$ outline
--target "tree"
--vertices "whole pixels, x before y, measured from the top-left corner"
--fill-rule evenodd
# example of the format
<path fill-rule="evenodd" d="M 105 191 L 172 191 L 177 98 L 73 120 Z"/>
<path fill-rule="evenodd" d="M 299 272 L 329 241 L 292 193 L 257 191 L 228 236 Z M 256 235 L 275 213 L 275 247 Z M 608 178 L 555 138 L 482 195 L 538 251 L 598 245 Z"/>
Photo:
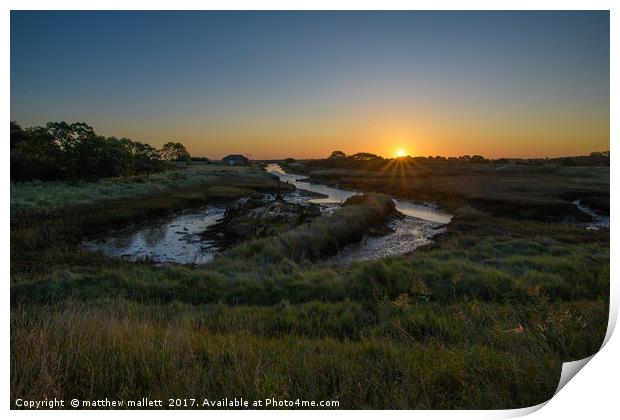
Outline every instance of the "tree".
<path fill-rule="evenodd" d="M 482 156 L 480 155 L 473 155 L 472 157 L 471 155 L 470 162 L 473 163 L 488 163 L 488 160 Z"/>
<path fill-rule="evenodd" d="M 186 161 L 190 160 L 190 155 L 184 146 L 180 143 L 169 142 L 164 144 L 161 150 L 161 156 L 164 160 L 173 161 Z"/>
<path fill-rule="evenodd" d="M 10 147 L 12 148 L 21 144 L 27 139 L 27 136 L 23 129 L 15 122 L 11 120 L 10 127 Z"/>
<path fill-rule="evenodd" d="M 608 151 L 595 151 L 590 154 L 591 157 L 610 157 L 610 152 Z"/>
<path fill-rule="evenodd" d="M 84 122 L 78 122 L 70 124 L 64 122 L 49 122 L 46 126 L 47 133 L 51 136 L 54 142 L 58 144 L 62 151 L 67 151 L 74 147 L 82 141 L 96 137 L 96 135 L 93 128 Z"/>
<path fill-rule="evenodd" d="M 45 131 L 52 141 L 60 150 L 59 160 L 63 171 L 71 178 L 77 178 L 81 177 L 92 178 L 96 178 L 101 169 L 97 159 L 103 147 L 102 143 L 103 139 L 98 137 L 95 133 L 93 128 L 84 122 L 78 122 L 69 124 L 63 121 L 61 122 L 50 122 L 46 124 Z"/>
<path fill-rule="evenodd" d="M 147 144 L 133 141 L 128 139 L 122 139 L 121 141 L 125 142 L 126 146 L 130 152 L 132 157 L 133 169 L 134 173 L 147 173 L 147 174 L 161 170 L 162 165 L 160 160 L 161 158 L 161 152 L 155 148 Z"/>
<path fill-rule="evenodd" d="M 346 158 L 346 154 L 344 152 L 340 151 L 333 151 L 329 157 L 328 159 L 342 159 Z"/>
<path fill-rule="evenodd" d="M 69 124 L 65 122 L 50 122 L 44 127 L 32 127 L 24 130 L 16 122 L 11 122 L 11 179 L 18 181 L 38 179 L 43 180 L 68 179 L 97 179 L 107 177 L 124 176 L 161 171 L 164 167 L 159 150 L 147 144 L 136 142 L 129 139 L 118 139 L 114 137 L 104 137 L 96 134 L 92 127 L 82 122 Z M 190 157 L 184 147 L 178 142 L 173 149 L 175 153 L 174 158 L 181 160 Z"/>
<path fill-rule="evenodd" d="M 381 157 L 377 155 L 370 153 L 365 152 L 361 152 L 355 154 L 351 156 L 352 159 L 356 161 L 366 161 L 378 159 L 381 159 Z"/>
<path fill-rule="evenodd" d="M 64 174 L 60 161 L 61 152 L 59 148 L 43 127 L 34 127 L 23 130 L 16 122 L 11 122 L 10 141 L 10 167 L 11 179 L 15 180 L 24 181 L 37 179 L 44 180 L 53 180 L 62 178 Z"/>

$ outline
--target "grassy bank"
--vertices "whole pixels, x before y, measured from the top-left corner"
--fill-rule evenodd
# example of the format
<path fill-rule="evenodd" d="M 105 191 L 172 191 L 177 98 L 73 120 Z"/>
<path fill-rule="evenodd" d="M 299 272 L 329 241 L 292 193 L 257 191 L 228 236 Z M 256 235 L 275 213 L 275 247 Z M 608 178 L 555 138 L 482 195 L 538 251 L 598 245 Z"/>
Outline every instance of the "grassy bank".
<path fill-rule="evenodd" d="M 300 303 L 313 300 L 338 301 L 349 299 L 371 302 L 384 297 L 394 299 L 403 294 L 419 299 L 442 302 L 452 302 L 459 299 L 473 299 L 500 303 L 527 302 L 537 299 L 547 300 L 602 299 L 608 295 L 608 250 L 604 235 L 578 244 L 541 237 L 532 237 L 527 239 L 495 236 L 481 237 L 465 250 L 470 234 L 460 239 L 450 238 L 432 248 L 407 256 L 363 263 L 342 268 L 308 264 L 300 266 L 297 253 L 282 245 L 278 239 L 252 241 L 223 253 L 207 268 L 170 266 L 162 268 L 156 267 L 129 265 L 120 270 L 115 267 L 90 272 L 63 270 L 41 279 L 14 283 L 12 287 L 12 301 L 33 301 L 46 302 L 76 296 L 89 299 L 110 296 L 120 296 L 141 301 L 169 302 L 176 300 L 195 304 L 220 302 L 227 303 L 270 305 L 285 301 Z"/>
<path fill-rule="evenodd" d="M 393 216 L 392 201 L 378 194 L 354 199 L 333 214 L 276 236 L 249 241 L 223 252 L 209 266 L 154 266 L 148 263 L 132 263 L 79 250 L 79 237 L 100 226 L 113 226 L 179 208 L 256 192 L 269 187 L 261 175 L 241 182 L 237 179 L 223 186 L 210 184 L 149 196 L 60 209 L 74 214 L 70 221 L 50 214 L 37 218 L 20 217 L 12 223 L 11 350 L 11 393 L 13 398 L 123 398 L 224 397 L 338 400 L 341 408 L 514 408 L 537 404 L 551 397 L 557 386 L 562 362 L 587 357 L 598 349 L 606 332 L 609 296 L 609 231 L 589 231 L 580 226 L 543 222 L 531 217 L 496 217 L 481 204 L 477 210 L 466 205 L 455 208 L 453 222 L 433 244 L 408 255 L 338 267 L 324 266 L 319 259 L 368 231 L 379 229 Z"/>
<path fill-rule="evenodd" d="M 252 167 L 230 167 L 206 164 L 177 164 L 173 169 L 150 175 L 104 179 L 97 182 L 73 181 L 42 182 L 38 181 L 11 183 L 11 216 L 48 214 L 69 206 L 77 206 L 92 205 L 109 200 L 129 199 L 163 194 L 176 190 L 185 189 L 202 185 L 233 185 L 242 187 L 249 182 L 255 182 L 260 179 L 267 184 L 273 183 L 260 169 Z"/>
<path fill-rule="evenodd" d="M 598 212 L 609 214 L 609 167 L 568 167 L 557 165 L 528 166 L 511 164 L 488 163 L 484 164 L 462 163 L 424 163 L 396 160 L 382 169 L 357 169 L 319 168 L 298 163 L 287 168 L 292 172 L 304 174 L 321 183 L 364 192 L 378 191 L 398 197 L 439 203 L 444 209 L 455 211 L 464 206 L 471 206 L 501 217 L 507 216 L 524 219 L 558 222 L 564 219 L 587 220 L 587 216 L 575 208 L 571 202 L 578 199 Z"/>

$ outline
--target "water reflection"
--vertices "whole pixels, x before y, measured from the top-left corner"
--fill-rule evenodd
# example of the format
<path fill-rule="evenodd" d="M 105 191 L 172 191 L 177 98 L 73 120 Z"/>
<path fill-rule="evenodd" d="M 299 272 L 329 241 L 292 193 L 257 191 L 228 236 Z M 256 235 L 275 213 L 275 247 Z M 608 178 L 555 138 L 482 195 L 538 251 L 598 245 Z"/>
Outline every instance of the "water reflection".
<path fill-rule="evenodd" d="M 581 204 L 581 200 L 576 200 L 572 202 L 579 210 L 591 216 L 592 221 L 585 224 L 587 229 L 594 230 L 605 229 L 609 229 L 610 225 L 610 217 L 605 215 L 598 214 L 593 210 L 582 203 Z"/>
<path fill-rule="evenodd" d="M 406 254 L 420 247 L 431 243 L 433 237 L 445 231 L 445 228 L 433 222 L 424 221 L 411 217 L 404 218 L 395 220 L 389 225 L 393 232 L 383 236 L 365 236 L 359 244 L 350 244 L 343 249 L 336 255 L 326 261 L 327 264 L 336 265 L 348 264 L 362 261 L 379 259 L 391 256 Z"/>
<path fill-rule="evenodd" d="M 101 251 L 106 255 L 129 258 L 134 260 L 148 258 L 160 263 L 167 262 L 173 262 L 185 264 L 192 263 L 201 264 L 210 262 L 218 250 L 213 245 L 212 241 L 203 240 L 200 235 L 207 227 L 216 223 L 222 216 L 225 210 L 221 208 L 210 207 L 191 212 L 188 212 L 163 219 L 155 220 L 144 225 L 134 226 L 114 232 L 106 238 L 84 242 L 84 246 L 88 249 L 95 251 Z"/>
<path fill-rule="evenodd" d="M 313 203 L 322 204 L 340 204 L 350 197 L 357 194 L 356 192 L 342 190 L 324 185 L 320 184 L 314 184 L 304 180 L 308 178 L 307 176 L 286 173 L 279 164 L 268 164 L 266 167 L 266 171 L 277 176 L 281 181 L 289 183 L 299 189 L 316 193 L 326 196 L 307 200 Z"/>
<path fill-rule="evenodd" d="M 305 176 L 286 173 L 279 164 L 269 164 L 266 168 L 267 171 L 279 177 L 282 181 L 287 182 L 293 185 L 297 188 L 325 195 L 326 197 L 311 199 L 308 201 L 319 204 L 332 204 L 336 203 L 340 204 L 350 197 L 359 193 L 356 192 L 338 189 L 320 184 L 316 184 L 305 181 L 309 177 Z M 399 199 L 394 199 L 395 206 L 398 211 L 408 216 L 424 220 L 441 224 L 446 224 L 450 222 L 452 216 L 440 211 L 434 205 L 422 205 Z"/>
<path fill-rule="evenodd" d="M 224 214 L 224 208 L 209 207 L 191 211 L 113 232 L 103 239 L 87 241 L 83 245 L 89 250 L 100 251 L 109 256 L 123 257 L 135 260 L 149 258 L 158 263 L 171 262 L 186 264 L 204 264 L 210 262 L 219 250 L 212 241 L 206 240 L 200 235 L 208 227 L 216 223 Z M 345 247 L 338 255 L 328 260 L 328 263 L 340 264 L 407 253 L 418 247 L 429 243 L 432 237 L 443 230 L 442 226 L 450 221 L 451 216 L 444 213 L 432 206 L 417 204 L 402 200 L 394 200 L 397 210 L 408 216 L 391 222 L 392 233 L 379 237 L 366 237 L 359 243 Z M 328 215 L 347 199 L 357 193 L 305 181 L 307 177 L 287 173 L 278 165 L 268 165 L 267 170 L 281 179 L 295 186 L 297 190 L 287 194 L 285 200 L 293 202 L 311 202 L 320 204 L 324 215 Z M 321 194 L 319 198 L 306 192 Z"/>
<path fill-rule="evenodd" d="M 156 227 L 151 227 L 144 230 L 143 234 L 146 245 L 153 247 L 155 246 L 165 238 L 166 234 L 166 226 L 154 226 Z M 169 226 L 172 227 L 174 226 Z"/>
<path fill-rule="evenodd" d="M 338 252 L 338 254 L 328 259 L 326 263 L 332 265 L 348 264 L 365 260 L 385 258 L 389 256 L 402 255 L 412 251 L 421 246 L 431 243 L 431 238 L 436 235 L 445 231 L 444 225 L 450 222 L 452 216 L 440 211 L 434 205 L 422 205 L 403 200 L 394 199 L 396 209 L 405 216 L 390 223 L 391 233 L 381 236 L 366 236 L 358 243 L 348 245 Z M 358 192 L 347 191 L 319 184 L 314 184 L 306 181 L 307 177 L 286 173 L 278 164 L 271 164 L 266 167 L 267 171 L 277 176 L 281 180 L 289 183 L 300 189 L 322 194 L 327 197 L 310 199 L 309 201 L 320 204 L 329 211 L 336 208 L 335 204 L 339 204 Z M 300 196 L 296 190 L 295 195 Z M 289 199 L 289 195 L 284 199 Z"/>

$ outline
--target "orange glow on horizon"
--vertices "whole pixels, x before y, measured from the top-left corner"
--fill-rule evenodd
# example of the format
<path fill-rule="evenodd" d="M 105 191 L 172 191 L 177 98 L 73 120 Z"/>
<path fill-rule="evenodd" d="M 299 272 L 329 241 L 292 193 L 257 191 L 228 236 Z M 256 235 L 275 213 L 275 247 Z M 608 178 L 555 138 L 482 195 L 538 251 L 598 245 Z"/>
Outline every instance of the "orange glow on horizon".
<path fill-rule="evenodd" d="M 523 120 L 516 121 L 512 115 L 495 115 L 490 120 L 473 113 L 465 115 L 446 112 L 442 116 L 427 106 L 426 113 L 418 112 L 415 121 L 409 121 L 396 110 L 390 111 L 391 118 L 374 117 L 367 112 L 351 115 L 299 117 L 295 115 L 282 119 L 268 116 L 244 117 L 244 124 L 221 117 L 192 116 L 182 120 L 171 119 L 164 124 L 143 125 L 136 121 L 109 126 L 94 124 L 97 133 L 131 138 L 159 147 L 172 139 L 182 142 L 192 155 L 217 159 L 232 153 L 251 155 L 252 159 L 319 159 L 328 157 L 336 149 L 350 155 L 360 152 L 373 153 L 384 157 L 431 156 L 454 157 L 479 154 L 487 158 L 536 158 L 584 155 L 600 150 L 609 150 L 609 114 L 593 113 L 577 115 L 571 112 L 551 118 L 541 112 L 536 115 L 522 115 Z"/>

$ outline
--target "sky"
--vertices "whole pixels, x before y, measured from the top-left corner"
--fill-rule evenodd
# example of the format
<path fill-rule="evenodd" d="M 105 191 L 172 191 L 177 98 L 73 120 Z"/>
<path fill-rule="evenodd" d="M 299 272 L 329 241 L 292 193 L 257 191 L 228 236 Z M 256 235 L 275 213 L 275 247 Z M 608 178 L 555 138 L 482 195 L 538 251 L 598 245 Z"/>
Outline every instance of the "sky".
<path fill-rule="evenodd" d="M 158 147 L 168 141 L 183 142 L 192 155 L 218 158 L 234 152 L 255 158 L 324 158 L 337 149 L 349 154 L 363 151 L 390 157 L 403 152 L 412 156 L 480 154 L 487 157 L 550 157 L 587 154 L 600 150 L 609 150 L 609 12 L 208 12 L 12 11 L 11 16 L 11 119 L 26 128 L 52 121 L 85 121 L 101 135 L 132 138 Z"/>

